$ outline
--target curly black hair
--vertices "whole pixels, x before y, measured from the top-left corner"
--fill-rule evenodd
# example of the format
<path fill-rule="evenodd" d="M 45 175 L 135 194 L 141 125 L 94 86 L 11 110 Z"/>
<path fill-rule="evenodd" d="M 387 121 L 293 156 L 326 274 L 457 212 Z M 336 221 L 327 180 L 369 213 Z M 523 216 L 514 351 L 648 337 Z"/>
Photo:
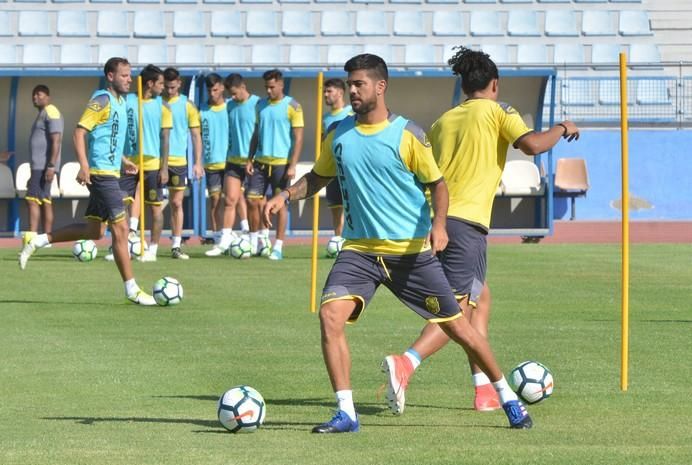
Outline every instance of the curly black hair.
<path fill-rule="evenodd" d="M 480 51 L 472 50 L 462 46 L 454 47 L 455 53 L 448 61 L 454 74 L 462 78 L 462 89 L 467 96 L 472 93 L 486 88 L 491 81 L 499 77 L 498 70 L 494 62 L 490 59 L 489 55 Z"/>

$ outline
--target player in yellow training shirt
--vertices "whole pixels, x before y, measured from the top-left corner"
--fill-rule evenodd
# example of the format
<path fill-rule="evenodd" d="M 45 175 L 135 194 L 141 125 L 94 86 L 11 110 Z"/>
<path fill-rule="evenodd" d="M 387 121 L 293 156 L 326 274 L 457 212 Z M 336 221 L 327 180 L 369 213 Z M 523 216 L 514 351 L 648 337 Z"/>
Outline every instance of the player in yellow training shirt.
<path fill-rule="evenodd" d="M 462 78 L 462 88 L 468 99 L 442 115 L 431 127 L 429 135 L 436 161 L 449 186 L 450 198 L 447 226 L 449 244 L 440 256 L 445 272 L 464 314 L 479 333 L 487 335 L 490 310 L 490 292 L 485 281 L 487 237 L 494 197 L 503 171 L 509 144 L 528 155 L 536 155 L 551 149 L 562 137 L 570 141 L 579 138 L 578 128 L 571 122 L 565 121 L 543 132 L 535 132 L 527 127 L 518 112 L 509 105 L 498 101 L 499 84 L 497 68 L 487 54 L 457 46 L 455 55 L 449 60 L 453 73 Z M 421 361 L 443 347 L 450 340 L 437 325 L 426 325 L 420 336 L 404 354 L 388 356 L 383 362 L 383 370 L 389 373 L 387 393 L 393 413 L 402 413 L 405 402 L 405 391 L 409 379 Z M 501 406 L 490 380 L 474 362 L 470 361 L 475 388 L 474 408 L 479 411 L 496 410 Z"/>

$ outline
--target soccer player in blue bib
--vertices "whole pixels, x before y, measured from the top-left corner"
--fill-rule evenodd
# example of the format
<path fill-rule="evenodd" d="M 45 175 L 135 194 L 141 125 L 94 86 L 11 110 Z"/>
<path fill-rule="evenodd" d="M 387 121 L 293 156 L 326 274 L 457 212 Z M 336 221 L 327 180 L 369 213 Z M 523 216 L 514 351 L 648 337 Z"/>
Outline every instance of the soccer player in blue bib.
<path fill-rule="evenodd" d="M 151 243 L 139 259 L 144 262 L 156 261 L 158 245 L 163 227 L 163 187 L 168 181 L 169 136 L 172 125 L 172 117 L 168 103 L 161 98 L 164 86 L 163 72 L 158 66 L 148 65 L 141 71 L 142 83 L 143 158 L 144 180 L 144 203 L 150 207 L 152 219 L 151 230 Z M 125 152 L 126 157 L 135 164 L 139 162 L 138 151 L 139 130 L 138 125 L 139 111 L 137 94 L 128 94 L 127 99 L 128 125 Z M 123 173 L 120 182 L 121 188 L 126 195 L 126 201 L 131 202 L 130 230 L 137 231 L 140 210 L 138 194 L 139 176 Z"/>
<path fill-rule="evenodd" d="M 177 69 L 170 67 L 164 70 L 164 100 L 168 104 L 172 117 L 173 126 L 170 132 L 169 141 L 168 174 L 168 185 L 171 216 L 171 228 L 172 232 L 171 257 L 175 259 L 189 259 L 189 255 L 182 251 L 182 231 L 184 219 L 183 201 L 188 179 L 188 164 L 187 160 L 188 138 L 192 140 L 192 145 L 194 161 L 192 172 L 194 179 L 200 179 L 203 175 L 203 168 L 201 158 L 201 139 L 199 113 L 195 105 L 184 95 L 180 94 L 182 80 Z"/>
<path fill-rule="evenodd" d="M 443 114 L 432 126 L 429 133 L 435 159 L 449 186 L 450 202 L 447 221 L 448 245 L 440 257 L 446 275 L 465 314 L 479 333 L 487 336 L 490 313 L 490 292 L 485 279 L 487 264 L 486 259 L 487 237 L 495 194 L 504 168 L 508 145 L 512 145 L 528 155 L 537 155 L 550 149 L 563 137 L 570 141 L 579 137 L 579 130 L 571 121 L 564 121 L 544 132 L 536 132 L 527 127 L 518 111 L 507 104 L 499 101 L 499 76 L 497 68 L 487 54 L 460 47 L 449 61 L 453 72 L 462 79 L 462 89 L 467 96 L 465 101 Z M 426 325 L 420 336 L 404 354 L 386 356 L 382 367 L 388 374 L 388 398 L 390 407 L 395 414 L 402 413 L 405 403 L 405 391 L 410 377 L 422 361 L 443 347 L 450 339 L 435 325 Z M 487 411 L 498 409 L 502 406 L 487 374 L 477 364 L 470 360 L 472 374 L 475 387 L 474 410 Z"/>
<path fill-rule="evenodd" d="M 322 129 L 325 134 L 331 125 L 353 114 L 351 106 L 345 104 L 344 99 L 346 88 L 343 80 L 336 78 L 325 80 L 323 95 L 325 104 L 330 106 L 330 111 L 323 116 Z M 326 196 L 327 204 L 331 212 L 335 236 L 330 240 L 340 241 L 343 228 L 343 212 L 341 190 L 337 179 L 336 178 L 326 186 Z"/>
<path fill-rule="evenodd" d="M 224 207 L 221 197 L 224 181 L 224 174 L 229 143 L 229 124 L 226 103 L 224 96 L 224 87 L 222 77 L 215 73 L 211 73 L 205 77 L 205 81 L 208 99 L 200 108 L 200 113 L 203 159 L 208 194 L 211 201 L 211 225 L 216 245 L 220 244 L 222 234 L 221 227 L 223 223 Z"/>
<path fill-rule="evenodd" d="M 294 177 L 302 148 L 304 123 L 301 105 L 293 98 L 284 94 L 284 83 L 282 73 L 278 70 L 270 70 L 263 74 L 267 96 L 257 103 L 257 124 L 251 148 L 251 162 L 246 167 L 250 176 L 247 195 L 249 206 L 249 215 L 251 232 L 258 231 L 266 189 L 270 187 L 273 195 L 287 186 Z M 268 259 L 280 261 L 283 257 L 282 248 L 287 222 L 287 211 L 280 210 L 277 217 L 276 239 Z"/>
<path fill-rule="evenodd" d="M 507 383 L 493 355 L 488 341 L 472 327 L 460 308 L 436 254 L 447 246 L 446 219 L 449 196 L 446 184 L 434 160 L 424 132 L 413 122 L 389 112 L 384 97 L 388 84 L 387 66 L 380 57 L 368 53 L 351 58 L 343 67 L 347 73 L 351 104 L 356 116 L 346 118 L 328 132 L 322 146 L 322 153 L 313 170 L 268 202 L 264 210 L 264 220 L 269 223 L 271 214 L 284 208 L 286 201 L 303 199 L 315 194 L 335 177 L 339 178 L 344 201 L 344 235 L 346 242 L 327 278 L 321 298 L 320 321 L 323 356 L 338 405 L 338 411 L 331 420 L 313 428 L 313 433 L 338 433 L 359 431 L 359 421 L 354 407 L 350 377 L 351 359 L 344 329 L 347 322 L 356 322 L 379 286 L 384 285 L 411 309 L 430 322 L 435 323 L 467 352 L 489 375 L 502 399 L 512 428 L 530 428 L 532 420 Z M 426 187 L 431 191 L 434 219 L 425 196 Z"/>
<path fill-rule="evenodd" d="M 154 298 L 143 292 L 135 282 L 129 257 L 128 244 L 128 227 L 124 202 L 118 181 L 122 164 L 127 173 L 136 173 L 137 167 L 123 157 L 127 119 L 125 97 L 129 90 L 131 81 L 131 69 L 127 59 L 114 57 L 108 60 L 103 69 L 107 85 L 106 89 L 96 91 L 92 96 L 74 132 L 75 153 L 81 168 L 76 179 L 90 189 L 90 195 L 86 213 L 87 223 L 72 224 L 47 234 L 37 235 L 24 246 L 19 256 L 19 264 L 22 271 L 26 267 L 28 260 L 36 249 L 55 242 L 69 242 L 81 239 L 100 239 L 103 234 L 103 223 L 107 222 L 110 227 L 116 264 L 124 282 L 126 296 L 131 302 L 142 305 L 156 305 Z"/>
<path fill-rule="evenodd" d="M 244 79 L 240 74 L 232 73 L 224 80 L 224 87 L 231 99 L 226 104 L 228 116 L 229 132 L 229 144 L 225 167 L 223 224 L 220 242 L 204 254 L 208 256 L 218 256 L 227 251 L 231 243 L 236 236 L 233 231 L 237 211 L 242 215 L 247 213 L 242 188 L 246 178 L 246 166 L 250 151 L 250 144 L 256 124 L 256 107 L 259 97 L 248 92 Z M 249 226 L 247 219 L 241 216 L 241 233 L 247 233 Z"/>

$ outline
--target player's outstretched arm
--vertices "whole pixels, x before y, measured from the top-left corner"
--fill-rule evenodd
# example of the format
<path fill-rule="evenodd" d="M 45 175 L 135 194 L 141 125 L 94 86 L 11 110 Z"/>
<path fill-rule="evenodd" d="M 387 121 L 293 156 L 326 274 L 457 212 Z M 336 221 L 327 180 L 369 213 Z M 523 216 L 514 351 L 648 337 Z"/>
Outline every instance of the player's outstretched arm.
<path fill-rule="evenodd" d="M 281 210 L 289 200 L 301 200 L 311 197 L 317 193 L 331 181 L 332 177 L 325 177 L 317 175 L 313 170 L 302 177 L 290 187 L 280 192 L 265 204 L 263 212 L 263 222 L 271 228 L 271 216 Z"/>
<path fill-rule="evenodd" d="M 578 140 L 579 136 L 579 130 L 573 122 L 569 121 L 564 121 L 543 132 L 533 132 L 519 139 L 517 146 L 521 151 L 527 155 L 536 155 L 548 151 L 558 143 L 561 138 L 565 138 L 569 143 L 573 140 Z"/>

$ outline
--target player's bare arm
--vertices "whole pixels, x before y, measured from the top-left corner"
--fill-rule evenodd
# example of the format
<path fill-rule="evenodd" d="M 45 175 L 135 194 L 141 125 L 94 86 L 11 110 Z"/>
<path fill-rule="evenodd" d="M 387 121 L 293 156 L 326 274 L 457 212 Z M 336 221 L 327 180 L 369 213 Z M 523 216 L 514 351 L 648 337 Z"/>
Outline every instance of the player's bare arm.
<path fill-rule="evenodd" d="M 253 160 L 258 146 L 259 136 L 259 127 L 260 126 L 256 125 L 250 143 L 249 153 L 250 155 L 246 164 L 246 174 L 251 177 L 254 173 Z"/>
<path fill-rule="evenodd" d="M 91 184 L 89 172 L 88 160 L 86 153 L 86 143 L 85 138 L 87 134 L 87 130 L 84 128 L 79 126 L 75 128 L 73 135 L 73 142 L 75 150 L 75 154 L 80 167 L 79 171 L 76 178 L 77 182 L 83 185 L 87 184 Z"/>
<path fill-rule="evenodd" d="M 560 138 L 564 138 L 569 142 L 579 139 L 579 130 L 573 122 L 569 121 L 564 121 L 543 132 L 532 132 L 520 138 L 516 144 L 519 149 L 527 155 L 537 155 L 547 151 L 553 147 L 559 142 Z"/>
<path fill-rule="evenodd" d="M 270 217 L 283 208 L 287 201 L 292 200 L 302 200 L 313 196 L 329 183 L 334 178 L 328 177 L 324 177 L 317 175 L 313 170 L 302 177 L 295 183 L 275 196 L 265 204 L 263 215 L 263 221 L 271 228 L 271 222 Z"/>
<path fill-rule="evenodd" d="M 159 173 L 159 181 L 161 185 L 165 185 L 168 181 L 168 170 L 169 148 L 169 140 L 170 128 L 162 128 L 160 134 L 160 157 L 161 159 Z"/>
<path fill-rule="evenodd" d="M 431 231 L 431 243 L 432 253 L 435 254 L 445 249 L 448 242 L 448 237 L 446 227 L 446 221 L 449 202 L 449 195 L 447 186 L 443 178 L 436 182 L 427 185 L 431 193 L 432 203 L 434 214 Z"/>
<path fill-rule="evenodd" d="M 304 129 L 303 127 L 292 127 L 293 142 L 293 146 L 291 156 L 286 171 L 285 175 L 287 179 L 293 179 L 295 176 L 296 166 L 300 158 L 300 154 L 302 150 Z"/>
<path fill-rule="evenodd" d="M 204 173 L 202 161 L 202 150 L 201 133 L 199 127 L 190 128 L 190 132 L 193 146 L 194 162 L 193 171 L 193 175 L 195 179 L 201 179 Z"/>

